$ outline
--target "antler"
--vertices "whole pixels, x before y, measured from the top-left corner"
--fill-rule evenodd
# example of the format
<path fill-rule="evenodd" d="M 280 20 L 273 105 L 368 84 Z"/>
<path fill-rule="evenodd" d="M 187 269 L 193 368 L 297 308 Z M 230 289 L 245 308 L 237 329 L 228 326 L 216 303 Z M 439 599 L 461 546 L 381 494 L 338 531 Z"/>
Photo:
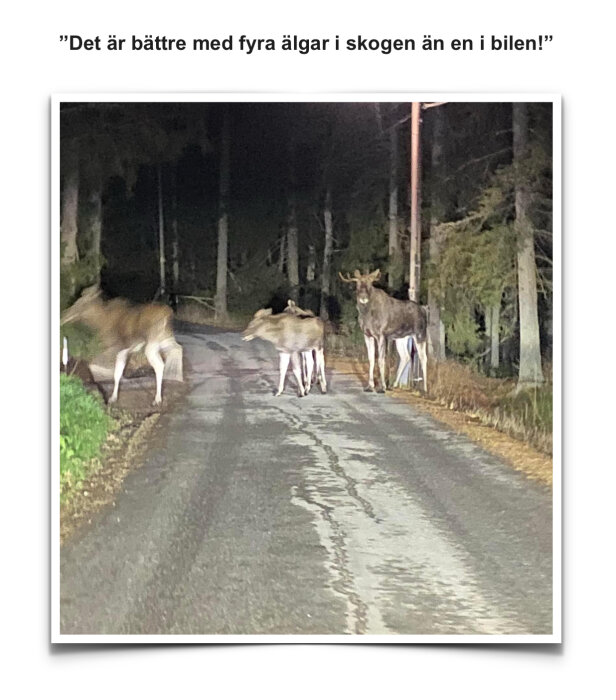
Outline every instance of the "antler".
<path fill-rule="evenodd" d="M 353 278 L 349 275 L 348 274 L 346 278 L 341 274 L 343 273 L 339 272 L 340 279 L 344 282 L 349 283 L 355 283 L 359 279 L 360 275 L 358 270 L 355 270 Z"/>

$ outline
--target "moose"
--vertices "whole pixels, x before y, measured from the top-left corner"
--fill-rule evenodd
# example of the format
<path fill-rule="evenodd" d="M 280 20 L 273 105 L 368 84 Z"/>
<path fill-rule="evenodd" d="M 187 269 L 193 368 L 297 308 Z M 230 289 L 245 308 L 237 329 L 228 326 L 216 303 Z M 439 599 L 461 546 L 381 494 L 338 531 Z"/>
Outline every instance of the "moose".
<path fill-rule="evenodd" d="M 323 353 L 322 348 L 320 351 L 312 350 L 301 353 L 302 361 L 302 369 L 304 382 L 307 392 L 309 392 L 312 384 L 317 378 L 313 370 L 316 368 L 318 358 L 316 356 L 317 352 Z M 294 300 L 288 298 L 286 307 L 283 313 L 288 313 L 296 316 L 300 318 L 314 318 L 315 314 L 311 310 L 303 309 L 297 305 Z"/>
<path fill-rule="evenodd" d="M 95 285 L 85 289 L 75 303 L 61 315 L 61 324 L 78 321 L 82 322 L 96 332 L 103 345 L 115 351 L 114 388 L 108 403 L 113 403 L 117 401 L 120 380 L 123 374 L 129 355 L 143 349 L 149 364 L 153 367 L 156 377 L 156 393 L 153 405 L 160 405 L 162 401 L 162 386 L 163 372 L 166 378 L 182 381 L 182 349 L 175 339 L 172 326 L 173 310 L 165 305 L 152 303 L 144 304 L 134 304 L 120 297 L 104 302 L 99 287 Z"/>
<path fill-rule="evenodd" d="M 314 316 L 303 316 L 292 313 L 284 313 L 273 315 L 272 308 L 258 310 L 241 336 L 247 342 L 259 337 L 272 343 L 279 353 L 279 362 L 280 374 L 278 390 L 275 396 L 282 394 L 287 370 L 290 361 L 298 386 L 298 395 L 302 397 L 308 394 L 311 387 L 310 378 L 312 374 L 312 350 L 316 352 L 316 370 L 322 394 L 327 392 L 327 384 L 325 374 L 323 346 L 324 342 L 324 323 Z M 308 364 L 305 377 L 302 371 L 301 354 L 305 358 Z"/>
<path fill-rule="evenodd" d="M 425 310 L 416 302 L 395 299 L 382 290 L 373 286 L 380 276 L 380 269 L 375 271 L 361 275 L 358 269 L 354 271 L 353 277 L 340 275 L 343 282 L 356 284 L 356 296 L 359 324 L 364 336 L 369 358 L 369 382 L 366 391 L 374 391 L 375 344 L 378 344 L 378 357 L 381 386 L 379 393 L 386 392 L 385 367 L 386 340 L 394 339 L 400 360 L 393 387 L 398 386 L 405 367 L 411 359 L 408 349 L 408 337 L 413 337 L 422 369 L 424 392 L 427 392 L 427 360 L 426 343 L 427 319 Z"/>

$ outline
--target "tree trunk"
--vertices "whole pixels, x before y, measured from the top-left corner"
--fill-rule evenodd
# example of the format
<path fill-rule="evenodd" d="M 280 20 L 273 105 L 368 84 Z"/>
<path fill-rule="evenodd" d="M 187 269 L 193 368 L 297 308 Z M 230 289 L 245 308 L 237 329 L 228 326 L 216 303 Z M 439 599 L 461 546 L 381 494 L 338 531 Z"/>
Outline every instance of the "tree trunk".
<path fill-rule="evenodd" d="M 287 273 L 290 289 L 290 296 L 294 301 L 298 302 L 299 280 L 298 234 L 295 201 L 294 195 L 291 194 L 289 200 L 289 216 L 287 236 Z"/>
<path fill-rule="evenodd" d="M 490 341 L 490 370 L 492 373 L 499 368 L 500 333 L 500 303 L 488 308 L 486 312 L 486 331 Z"/>
<path fill-rule="evenodd" d="M 431 157 L 431 176 L 430 180 L 431 190 L 431 208 L 429 250 L 430 260 L 433 267 L 440 254 L 442 246 L 442 236 L 437 231 L 438 224 L 443 215 L 441 187 L 442 183 L 441 176 L 444 126 L 442 111 L 437 107 L 434 111 Z M 440 304 L 432 284 L 429 284 L 428 291 L 429 323 L 428 328 L 428 348 L 430 356 L 438 361 L 445 360 L 444 327 L 440 315 L 441 309 Z"/>
<path fill-rule="evenodd" d="M 419 303 L 421 275 L 421 220 L 420 211 L 421 207 L 420 184 L 420 119 L 421 103 L 413 101 L 411 119 L 411 206 L 410 245 L 410 275 L 409 298 Z"/>
<path fill-rule="evenodd" d="M 328 186 L 326 193 L 324 211 L 324 219 L 325 235 L 323 265 L 322 271 L 321 290 L 320 316 L 323 321 L 329 320 L 329 315 L 328 306 L 329 302 L 331 277 L 330 273 L 331 259 L 333 248 L 333 231 L 332 200 L 331 187 Z"/>
<path fill-rule="evenodd" d="M 279 251 L 278 268 L 279 273 L 283 274 L 285 266 L 285 254 L 286 256 L 285 250 L 286 250 L 285 246 L 287 238 L 286 234 L 283 234 L 280 239 Z"/>
<path fill-rule="evenodd" d="M 62 264 L 70 264 L 75 262 L 79 259 L 77 245 L 78 223 L 79 173 L 79 156 L 76 146 L 71 146 L 67 153 L 64 164 L 64 185 L 62 194 L 61 231 L 62 254 L 61 259 Z"/>
<path fill-rule="evenodd" d="M 294 143 L 291 138 L 288 149 L 288 164 L 289 168 L 288 179 L 289 186 L 288 197 L 288 217 L 287 240 L 287 273 L 290 289 L 290 296 L 294 301 L 298 302 L 299 282 L 299 268 L 298 235 L 296 203 L 295 150 Z"/>
<path fill-rule="evenodd" d="M 163 204 L 162 185 L 162 166 L 160 163 L 157 170 L 158 172 L 158 213 L 159 235 L 159 273 L 160 277 L 159 288 L 159 297 L 163 298 L 166 292 L 166 268 L 165 249 L 164 226 Z"/>
<path fill-rule="evenodd" d="M 390 167 L 389 190 L 388 233 L 388 245 L 389 261 L 388 284 L 389 288 L 393 289 L 397 288 L 399 284 L 400 250 L 398 236 L 398 137 L 397 130 L 394 125 L 390 132 Z"/>
<path fill-rule="evenodd" d="M 308 247 L 308 259 L 306 271 L 306 282 L 313 282 L 315 278 L 316 274 L 316 251 L 314 245 L 310 244 Z"/>
<path fill-rule="evenodd" d="M 518 390 L 542 384 L 544 380 L 542 376 L 537 296 L 536 270 L 533 227 L 529 216 L 531 197 L 524 172 L 524 163 L 528 149 L 528 109 L 526 103 L 513 103 L 513 142 L 514 162 L 516 169 L 515 198 L 517 249 L 518 288 L 520 335 L 520 353 Z"/>
<path fill-rule="evenodd" d="M 102 262 L 101 244 L 102 238 L 102 180 L 100 172 L 94 175 L 93 181 L 90 186 L 88 197 L 90 248 L 87 255 L 95 260 L 95 267 L 94 282 L 99 285 Z"/>
<path fill-rule="evenodd" d="M 227 316 L 227 286 L 228 264 L 228 208 L 230 173 L 230 124 L 229 107 L 225 106 L 222 130 L 220 170 L 220 196 L 218 226 L 217 275 L 217 288 L 215 301 L 216 317 L 223 318 Z"/>
<path fill-rule="evenodd" d="M 177 165 L 172 165 L 172 175 L 173 179 L 172 184 L 172 259 L 173 293 L 177 294 L 179 290 L 179 243 L 178 230 L 177 207 Z"/>

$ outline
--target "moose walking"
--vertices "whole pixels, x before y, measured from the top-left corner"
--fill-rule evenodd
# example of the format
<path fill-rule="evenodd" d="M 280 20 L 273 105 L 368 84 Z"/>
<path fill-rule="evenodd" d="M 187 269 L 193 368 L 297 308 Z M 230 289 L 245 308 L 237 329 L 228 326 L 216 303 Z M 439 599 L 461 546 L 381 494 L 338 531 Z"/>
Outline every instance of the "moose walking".
<path fill-rule="evenodd" d="M 123 374 L 129 355 L 143 349 L 147 359 L 155 372 L 156 380 L 156 390 L 154 405 L 161 405 L 163 372 L 166 378 L 182 381 L 182 347 L 176 342 L 173 332 L 173 311 L 169 307 L 159 304 L 134 304 L 125 299 L 118 298 L 108 301 L 102 300 L 100 289 L 95 285 L 84 290 L 78 300 L 61 315 L 61 324 L 81 321 L 95 331 L 104 347 L 113 348 L 115 355 L 114 378 L 114 390 L 108 402 L 113 403 L 117 400 L 120 380 Z"/>
<path fill-rule="evenodd" d="M 369 358 L 369 384 L 365 391 L 374 391 L 375 346 L 378 345 L 378 359 L 381 384 L 380 393 L 386 390 L 385 367 L 386 343 L 388 339 L 394 339 L 400 360 L 393 387 L 398 386 L 403 370 L 410 360 L 408 348 L 408 337 L 413 337 L 422 369 L 424 392 L 427 392 L 427 360 L 426 343 L 427 319 L 425 310 L 416 302 L 395 299 L 382 290 L 373 286 L 380 276 L 380 269 L 363 275 L 356 269 L 353 277 L 340 275 L 342 281 L 356 284 L 356 296 L 359 324 L 364 336 Z"/>

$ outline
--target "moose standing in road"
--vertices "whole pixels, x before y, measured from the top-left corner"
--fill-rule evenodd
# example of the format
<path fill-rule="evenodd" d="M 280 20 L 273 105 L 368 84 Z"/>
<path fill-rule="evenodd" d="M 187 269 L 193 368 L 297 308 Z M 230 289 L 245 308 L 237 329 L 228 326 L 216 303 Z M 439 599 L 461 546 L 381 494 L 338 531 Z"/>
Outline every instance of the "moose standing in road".
<path fill-rule="evenodd" d="M 353 277 L 340 275 L 342 281 L 356 284 L 356 295 L 359 323 L 367 346 L 369 361 L 369 384 L 365 391 L 374 391 L 375 341 L 378 345 L 378 356 L 381 385 L 380 392 L 386 392 L 385 367 L 386 342 L 389 338 L 395 341 L 400 360 L 394 386 L 398 386 L 404 368 L 410 359 L 407 343 L 410 335 L 415 342 L 422 370 L 424 390 L 427 393 L 427 362 L 426 341 L 427 319 L 425 310 L 416 302 L 399 300 L 389 296 L 386 292 L 373 286 L 380 276 L 380 269 L 363 275 L 356 269 Z"/>
<path fill-rule="evenodd" d="M 114 389 L 108 403 L 117 401 L 120 380 L 123 374 L 129 355 L 143 349 L 148 361 L 155 371 L 156 379 L 156 393 L 153 405 L 160 405 L 162 401 L 162 381 L 164 372 L 166 378 L 182 381 L 182 349 L 175 339 L 172 326 L 173 311 L 170 307 L 160 304 L 134 304 L 125 299 L 116 298 L 109 301 L 101 300 L 101 290 L 95 285 L 84 290 L 78 300 L 61 315 L 61 324 L 80 321 L 95 331 L 104 347 L 113 349 L 116 354 L 114 372 Z M 161 356 L 162 351 L 165 361 Z"/>
<path fill-rule="evenodd" d="M 301 353 L 303 378 L 307 393 L 309 392 L 313 382 L 318 379 L 314 371 L 318 365 L 319 358 L 317 357 L 317 353 L 323 353 L 323 349 L 319 350 L 312 350 Z M 288 299 L 284 312 L 290 314 L 294 315 L 300 318 L 315 318 L 315 313 L 310 310 L 299 307 L 292 299 Z"/>
<path fill-rule="evenodd" d="M 286 373 L 290 360 L 298 385 L 298 393 L 300 397 L 309 393 L 311 387 L 309 378 L 312 373 L 312 351 L 316 351 L 316 369 L 322 393 L 326 393 L 327 387 L 325 375 L 323 346 L 324 342 L 324 323 L 319 319 L 312 316 L 303 317 L 290 313 L 272 314 L 272 308 L 258 310 L 243 333 L 243 339 L 247 341 L 260 338 L 271 342 L 279 353 L 280 359 L 280 375 L 278 391 L 275 395 L 279 396 L 283 392 Z M 308 379 L 305 383 L 301 365 L 301 354 L 305 354 L 307 361 L 310 357 L 310 364 L 306 372 Z"/>

